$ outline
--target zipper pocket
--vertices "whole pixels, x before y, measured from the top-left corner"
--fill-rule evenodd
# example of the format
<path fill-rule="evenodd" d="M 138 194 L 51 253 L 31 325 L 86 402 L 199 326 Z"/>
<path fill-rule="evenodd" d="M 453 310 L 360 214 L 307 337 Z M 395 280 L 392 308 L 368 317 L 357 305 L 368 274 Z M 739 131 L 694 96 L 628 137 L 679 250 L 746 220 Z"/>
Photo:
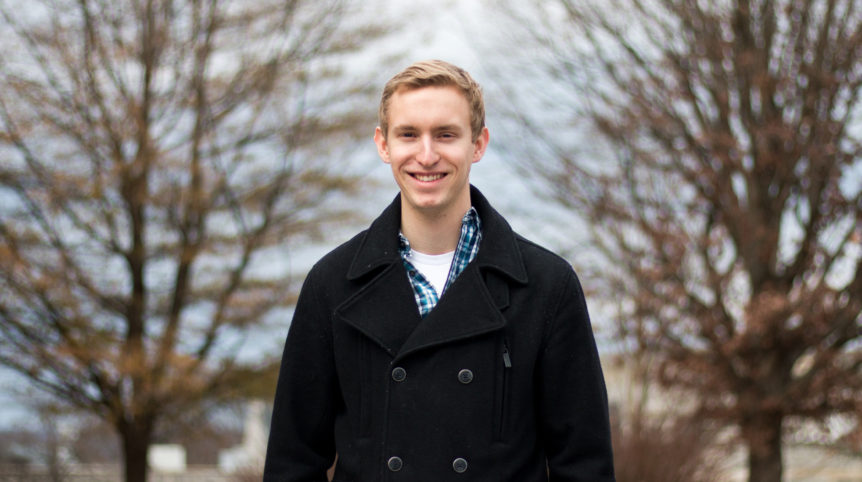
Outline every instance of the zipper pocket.
<path fill-rule="evenodd" d="M 497 406 L 496 423 L 495 440 L 500 441 L 504 438 L 504 429 L 506 421 L 507 401 L 509 394 L 509 383 L 510 373 L 512 366 L 511 356 L 509 351 L 507 342 L 504 340 L 502 344 L 502 373 L 499 385 L 498 402 Z"/>

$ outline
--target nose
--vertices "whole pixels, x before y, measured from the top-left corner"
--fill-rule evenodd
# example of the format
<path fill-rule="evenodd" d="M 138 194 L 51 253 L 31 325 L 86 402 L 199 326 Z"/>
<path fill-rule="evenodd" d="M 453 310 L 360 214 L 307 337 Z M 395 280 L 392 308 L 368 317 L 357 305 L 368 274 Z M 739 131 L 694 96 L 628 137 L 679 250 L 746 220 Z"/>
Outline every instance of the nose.
<path fill-rule="evenodd" d="M 420 147 L 420 151 L 416 157 L 418 162 L 424 166 L 430 166 L 437 162 L 439 156 L 436 151 L 433 140 L 430 136 L 423 136 Z"/>

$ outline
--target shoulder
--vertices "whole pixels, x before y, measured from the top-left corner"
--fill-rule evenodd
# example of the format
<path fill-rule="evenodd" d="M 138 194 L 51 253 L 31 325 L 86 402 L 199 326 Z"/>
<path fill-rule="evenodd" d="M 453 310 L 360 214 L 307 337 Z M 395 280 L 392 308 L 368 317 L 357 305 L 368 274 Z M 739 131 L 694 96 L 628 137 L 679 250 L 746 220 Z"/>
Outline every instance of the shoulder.
<path fill-rule="evenodd" d="M 546 300 L 548 308 L 558 307 L 562 304 L 572 302 L 579 305 L 585 305 L 583 286 L 578 276 L 570 262 L 555 252 L 520 235 L 515 233 L 516 241 L 522 257 L 528 280 L 524 287 L 534 298 Z"/>
<path fill-rule="evenodd" d="M 337 246 L 322 257 L 314 264 L 308 274 L 309 278 L 326 280 L 334 277 L 338 277 L 342 278 L 346 277 L 351 265 L 367 234 L 367 229 L 358 233 L 350 239 Z"/>
<path fill-rule="evenodd" d="M 348 275 L 356 253 L 360 249 L 366 231 L 362 231 L 349 240 L 339 245 L 317 260 L 305 276 L 300 293 L 300 303 L 304 299 L 313 301 L 320 310 L 331 310 L 358 289 L 358 284 L 350 280 Z"/>
<path fill-rule="evenodd" d="M 513 233 L 529 276 L 532 278 L 535 276 L 561 278 L 567 278 L 571 276 L 576 276 L 572 265 L 563 257 L 547 248 L 532 241 L 517 233 Z"/>

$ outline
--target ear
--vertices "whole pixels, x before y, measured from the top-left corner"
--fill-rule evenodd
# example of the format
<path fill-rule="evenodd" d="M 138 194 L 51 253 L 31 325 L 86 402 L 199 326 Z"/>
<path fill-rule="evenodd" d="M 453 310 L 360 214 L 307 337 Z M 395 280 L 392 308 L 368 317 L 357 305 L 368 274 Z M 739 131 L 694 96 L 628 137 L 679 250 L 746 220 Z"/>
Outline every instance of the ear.
<path fill-rule="evenodd" d="M 374 141 L 377 146 L 378 153 L 383 162 L 389 164 L 390 162 L 388 147 L 387 141 L 379 125 L 375 130 L 374 137 Z"/>
<path fill-rule="evenodd" d="M 489 131 L 487 127 L 483 127 L 481 132 L 474 143 L 473 163 L 479 162 L 484 155 L 488 145 L 489 141 Z"/>

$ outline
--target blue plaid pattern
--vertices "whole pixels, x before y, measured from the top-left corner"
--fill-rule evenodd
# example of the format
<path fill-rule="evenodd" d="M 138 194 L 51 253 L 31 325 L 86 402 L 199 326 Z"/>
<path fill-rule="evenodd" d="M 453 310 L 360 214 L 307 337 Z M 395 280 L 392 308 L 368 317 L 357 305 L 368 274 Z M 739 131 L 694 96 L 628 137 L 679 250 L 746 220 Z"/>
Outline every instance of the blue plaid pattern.
<path fill-rule="evenodd" d="M 446 282 L 442 291 L 446 290 L 475 257 L 478 251 L 482 235 L 481 230 L 481 223 L 477 211 L 472 206 L 462 219 L 460 236 Z M 422 319 L 436 306 L 442 293 L 439 295 L 431 284 L 408 260 L 411 249 L 409 241 L 399 232 L 400 246 L 400 254 L 414 292 L 414 296 Z"/>

